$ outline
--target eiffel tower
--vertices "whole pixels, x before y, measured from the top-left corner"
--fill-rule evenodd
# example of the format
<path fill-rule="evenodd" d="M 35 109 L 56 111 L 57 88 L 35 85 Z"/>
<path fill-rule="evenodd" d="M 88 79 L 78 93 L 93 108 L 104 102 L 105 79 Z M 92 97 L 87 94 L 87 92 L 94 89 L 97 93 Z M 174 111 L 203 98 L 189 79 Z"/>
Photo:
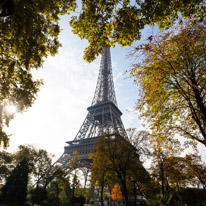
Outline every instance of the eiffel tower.
<path fill-rule="evenodd" d="M 103 56 L 101 57 L 101 61 L 98 79 L 94 96 L 91 106 L 87 108 L 88 113 L 81 127 L 73 141 L 68 141 L 66 142 L 68 145 L 64 147 L 64 151 L 63 155 L 59 158 L 58 162 L 64 165 L 68 162 L 70 157 L 74 151 L 78 151 L 79 156 L 81 161 L 89 161 L 89 154 L 92 150 L 94 145 L 94 141 L 100 137 L 104 136 L 105 134 L 113 136 L 112 135 L 117 133 L 124 138 L 128 137 L 127 136 L 124 126 L 122 122 L 121 117 L 122 113 L 118 108 L 116 98 L 113 81 L 112 68 L 111 63 L 110 48 L 103 48 Z"/>

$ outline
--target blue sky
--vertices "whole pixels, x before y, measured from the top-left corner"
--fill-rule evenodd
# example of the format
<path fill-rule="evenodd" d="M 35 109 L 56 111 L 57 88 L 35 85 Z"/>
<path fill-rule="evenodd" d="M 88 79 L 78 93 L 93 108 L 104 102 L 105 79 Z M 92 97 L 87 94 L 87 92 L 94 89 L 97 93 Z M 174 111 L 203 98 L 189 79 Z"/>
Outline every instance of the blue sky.
<path fill-rule="evenodd" d="M 61 20 L 61 25 L 62 31 L 59 38 L 62 46 L 56 56 L 47 58 L 42 68 L 34 72 L 34 78 L 44 79 L 44 83 L 33 106 L 26 112 L 21 114 L 17 114 L 15 119 L 10 123 L 10 127 L 6 129 L 11 135 L 8 151 L 12 152 L 16 150 L 20 144 L 31 144 L 39 148 L 45 149 L 50 153 L 54 154 L 58 158 L 63 154 L 66 141 L 73 140 L 76 134 L 80 128 L 87 114 L 87 109 L 91 104 L 93 97 L 95 91 L 100 63 L 100 57 L 90 64 L 83 60 L 83 50 L 87 46 L 87 42 L 81 40 L 76 36 L 72 34 L 69 24 L 69 16 L 64 16 Z M 132 60 L 126 57 L 131 50 L 131 47 L 120 48 L 118 45 L 114 48 L 111 48 L 111 56 L 115 89 L 119 109 L 123 112 L 122 119 L 125 128 L 134 128 L 143 129 L 137 113 L 134 113 L 135 103 L 138 96 L 138 89 L 133 81 L 125 71 L 131 68 Z M 142 40 L 144 40 L 156 30 L 150 27 L 146 27 L 142 33 Z M 205 149 L 202 145 L 200 149 L 206 161 Z"/>
<path fill-rule="evenodd" d="M 95 90 L 100 64 L 100 56 L 93 63 L 88 63 L 83 60 L 83 50 L 87 46 L 87 42 L 81 40 L 76 36 L 72 34 L 68 17 L 64 16 L 61 21 L 61 25 L 62 31 L 60 35 L 60 40 L 62 46 L 56 56 L 47 58 L 42 68 L 34 72 L 34 77 L 44 80 L 44 83 L 33 106 L 26 112 L 21 114 L 17 114 L 15 119 L 11 123 L 7 131 L 12 134 L 8 151 L 14 152 L 20 144 L 32 144 L 39 148 L 42 148 L 58 157 L 64 152 L 65 141 L 73 140 L 76 134 L 80 128 L 87 114 L 87 109 L 91 104 Z M 131 48 L 120 48 L 118 45 L 115 49 L 111 48 L 111 54 L 114 82 L 118 106 L 123 114 L 122 118 L 125 128 L 133 127 L 140 128 L 141 124 L 136 114 L 133 112 L 138 94 L 137 87 L 133 81 L 125 71 L 129 69 L 132 61 L 128 59 L 127 55 Z"/>

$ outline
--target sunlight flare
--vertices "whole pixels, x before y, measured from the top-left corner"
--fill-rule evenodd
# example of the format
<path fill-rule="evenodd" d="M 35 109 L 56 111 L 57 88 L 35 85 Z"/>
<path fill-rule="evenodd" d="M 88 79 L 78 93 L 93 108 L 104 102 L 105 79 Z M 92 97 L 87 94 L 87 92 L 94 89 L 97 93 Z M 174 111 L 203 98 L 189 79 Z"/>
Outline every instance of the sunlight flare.
<path fill-rule="evenodd" d="M 6 108 L 6 112 L 10 114 L 12 114 L 16 113 L 17 109 L 15 105 L 7 105 Z"/>

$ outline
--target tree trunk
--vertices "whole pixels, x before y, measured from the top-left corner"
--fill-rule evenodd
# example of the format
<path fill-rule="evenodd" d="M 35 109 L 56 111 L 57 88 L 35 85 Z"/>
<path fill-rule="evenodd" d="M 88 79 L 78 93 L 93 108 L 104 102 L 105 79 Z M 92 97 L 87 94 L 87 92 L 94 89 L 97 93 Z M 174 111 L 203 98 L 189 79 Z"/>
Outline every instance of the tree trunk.
<path fill-rule="evenodd" d="M 101 206 L 103 206 L 104 205 L 103 200 L 104 184 L 104 173 L 103 176 L 103 181 L 101 183 L 101 191 L 100 196 Z"/>
<path fill-rule="evenodd" d="M 137 202 L 136 197 L 136 185 L 134 181 L 134 192 L 133 190 L 134 194 L 134 206 L 136 205 L 136 200 Z"/>
<path fill-rule="evenodd" d="M 104 205 L 103 200 L 103 191 L 104 187 L 101 187 L 101 197 L 100 195 L 101 206 L 103 206 Z"/>
<path fill-rule="evenodd" d="M 161 183 L 162 184 L 161 187 L 162 195 L 164 196 L 165 195 L 164 186 L 164 173 L 163 162 L 164 161 L 160 160 L 160 169 Z"/>
<path fill-rule="evenodd" d="M 72 192 L 72 198 L 74 198 L 75 189 L 76 185 L 76 181 L 77 177 L 76 174 L 76 170 L 73 178 Z"/>
<path fill-rule="evenodd" d="M 125 201 L 126 206 L 130 206 L 129 202 L 128 193 L 126 185 L 126 181 L 123 181 L 122 184 L 122 191 Z"/>

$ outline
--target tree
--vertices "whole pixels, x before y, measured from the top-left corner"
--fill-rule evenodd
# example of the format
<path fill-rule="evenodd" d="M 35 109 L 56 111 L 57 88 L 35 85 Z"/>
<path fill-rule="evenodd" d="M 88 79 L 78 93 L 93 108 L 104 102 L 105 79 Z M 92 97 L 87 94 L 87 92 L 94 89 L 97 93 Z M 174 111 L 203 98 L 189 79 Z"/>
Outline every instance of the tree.
<path fill-rule="evenodd" d="M 155 187 L 158 189 L 154 190 L 153 194 L 148 202 L 148 205 L 153 202 L 157 202 L 157 205 L 161 204 L 166 205 L 177 205 L 185 203 L 185 191 L 190 187 L 199 187 L 200 184 L 204 187 L 206 175 L 205 172 L 205 165 L 201 162 L 201 158 L 196 154 L 188 154 L 184 157 L 180 155 L 184 151 L 179 141 L 174 139 L 167 140 L 163 140 L 163 137 L 157 136 L 154 138 L 151 137 L 151 145 L 153 148 L 152 158 L 152 162 L 151 166 L 149 170 L 154 183 L 156 183 Z"/>
<path fill-rule="evenodd" d="M 185 188 L 183 191 L 183 200 L 184 204 L 188 206 L 201 205 L 205 205 L 206 201 L 206 195 L 204 190 L 197 188 Z"/>
<path fill-rule="evenodd" d="M 47 151 L 40 149 L 37 155 L 38 155 L 36 160 L 35 165 L 33 172 L 34 180 L 37 187 L 40 186 L 41 186 L 46 190 L 47 185 L 54 179 L 65 175 L 64 171 L 61 168 L 61 167 L 52 163 L 52 159 L 50 155 L 49 155 Z"/>
<path fill-rule="evenodd" d="M 142 117 L 147 121 L 148 125 L 154 133 L 167 134 L 167 136 L 171 138 L 178 133 L 182 136 L 191 140 L 195 140 L 206 146 L 206 74 L 205 76 L 206 70 L 206 53 L 205 49 L 206 43 L 206 32 L 205 27 L 202 23 L 195 26 L 190 21 L 180 27 L 174 28 L 170 31 L 161 33 L 158 37 L 154 38 L 150 37 L 147 43 L 138 46 L 135 51 L 138 62 L 131 71 L 131 74 L 140 87 L 140 97 L 137 104 L 137 110 L 140 111 Z"/>
<path fill-rule="evenodd" d="M 198 178 L 199 182 L 202 186 L 205 191 L 206 191 L 206 165 L 201 161 L 201 157 L 199 155 L 195 154 L 189 154 L 191 155 L 186 155 L 185 158 L 185 166 L 187 166 L 190 174 L 194 177 Z"/>
<path fill-rule="evenodd" d="M 69 204 L 72 194 L 71 184 L 70 181 L 70 176 L 65 176 L 67 177 L 62 177 L 61 179 L 57 179 L 58 183 L 58 186 L 60 190 L 59 197 L 59 198 L 63 204 L 67 204 L 65 205 Z"/>
<path fill-rule="evenodd" d="M 103 163 L 106 169 L 107 174 L 113 173 L 113 179 L 115 179 L 116 183 L 120 185 L 121 191 L 127 206 L 129 205 L 129 190 L 133 189 L 134 182 L 137 182 L 139 185 L 139 189 L 141 190 L 140 185 L 149 181 L 149 176 L 147 172 L 142 165 L 139 159 L 139 156 L 134 146 L 132 146 L 130 142 L 119 135 L 115 133 L 115 135 L 106 136 L 102 138 L 100 143 L 97 148 L 97 150 L 95 146 L 95 152 L 101 156 L 101 162 L 97 163 L 99 164 Z M 99 170 L 99 173 L 104 172 L 104 170 Z"/>
<path fill-rule="evenodd" d="M 83 175 L 84 179 L 84 188 L 83 186 L 84 190 L 84 194 L 86 191 L 86 187 L 88 178 L 90 171 L 90 164 L 91 166 L 90 162 L 89 165 L 86 161 L 85 163 L 83 163 L 80 169 Z"/>
<path fill-rule="evenodd" d="M 206 9 L 205 0 L 196 1 L 198 0 L 183 1 L 171 0 L 167 1 L 163 0 L 147 0 L 143 1 L 119 0 L 106 1 L 94 0 L 82 0 L 82 6 L 80 14 L 77 16 L 73 16 L 70 23 L 73 29 L 73 33 L 78 35 L 82 39 L 88 40 L 89 46 L 85 50 L 84 59 L 90 62 L 95 59 L 95 57 L 101 53 L 103 48 L 109 46 L 113 46 L 117 43 L 123 46 L 130 46 L 135 41 L 140 40 L 141 32 L 145 25 L 149 25 L 156 24 L 163 28 L 171 26 L 175 21 L 181 21 L 181 17 L 186 18 L 194 18 L 201 22 L 205 16 Z"/>
<path fill-rule="evenodd" d="M 74 199 L 75 195 L 75 191 L 79 184 L 78 174 L 80 167 L 81 169 L 82 164 L 80 160 L 80 157 L 78 151 L 74 151 L 73 153 L 74 154 L 70 156 L 70 161 L 68 163 L 69 168 L 70 172 L 69 174 L 72 176 L 72 181 L 71 185 L 72 189 L 72 199 Z"/>
<path fill-rule="evenodd" d="M 151 157 L 151 146 L 150 141 L 151 135 L 146 131 L 142 130 L 138 130 L 135 128 L 130 128 L 126 130 L 128 137 L 129 142 L 135 147 L 141 159 L 145 160 Z"/>
<path fill-rule="evenodd" d="M 52 155 L 50 154 L 45 150 L 36 148 L 31 145 L 19 145 L 19 150 L 15 153 L 15 157 L 17 161 L 21 161 L 22 159 L 27 158 L 29 167 L 29 173 L 30 178 L 32 181 L 33 185 L 30 191 L 31 195 L 31 199 L 33 203 L 42 204 L 42 202 L 46 200 L 48 198 L 47 195 L 47 187 L 51 181 L 55 179 L 64 177 L 65 173 L 60 166 L 56 165 L 52 163 Z"/>
<path fill-rule="evenodd" d="M 1 152 L 0 153 L 0 180 L 1 184 L 3 181 L 4 183 L 7 177 L 8 177 L 10 173 L 14 168 L 15 167 L 13 155 L 7 152 L 3 151 Z"/>
<path fill-rule="evenodd" d="M 66 181 L 64 178 L 66 176 L 66 172 L 58 165 L 52 163 L 52 158 L 53 156 L 47 152 L 48 151 L 42 149 L 38 149 L 31 145 L 20 145 L 18 150 L 15 154 L 15 158 L 19 161 L 24 158 L 26 157 L 28 160 L 28 162 L 30 174 L 29 174 L 32 184 L 29 191 L 31 198 L 30 198 L 32 203 L 35 204 L 43 204 L 43 202 L 48 202 L 55 205 L 55 201 L 59 201 L 57 193 L 60 193 L 61 190 L 58 184 L 56 183 L 63 180 Z M 50 183 L 54 185 L 51 186 L 56 186 L 56 197 L 52 199 L 52 195 L 47 193 L 48 192 L 47 187 L 51 187 Z"/>
<path fill-rule="evenodd" d="M 1 204 L 12 205 L 23 205 L 26 201 L 27 189 L 28 179 L 29 169 L 27 159 L 23 159 L 16 167 L 12 172 L 10 176 L 7 178 L 6 183 L 2 189 L 2 193 L 0 199 Z"/>
<path fill-rule="evenodd" d="M 123 200 L 122 192 L 121 191 L 119 186 L 117 185 L 116 185 L 112 188 L 111 193 L 111 198 L 116 201 L 118 201 L 118 202 Z"/>
<path fill-rule="evenodd" d="M 22 179 L 20 172 L 24 170 L 19 171 L 18 167 L 26 160 L 28 171 L 27 177 L 25 173 L 22 175 L 30 179 L 30 183 L 28 189 L 28 201 L 30 201 L 34 204 L 42 204 L 57 205 L 59 201 L 63 204 L 69 204 L 71 193 L 72 195 L 69 179 L 71 175 L 67 173 L 69 168 L 65 171 L 57 164 L 52 164 L 52 155 L 48 154 L 48 152 L 42 149 L 38 149 L 31 145 L 20 145 L 18 150 L 14 154 L 10 154 L 6 152 L 0 152 L 0 163 L 1 161 L 0 170 L 0 174 L 1 180 L 4 184 L 6 178 L 7 179 L 6 184 L 2 190 L 3 195 L 0 204 L 3 200 L 9 202 L 9 196 L 6 200 L 5 196 L 6 197 L 11 194 L 18 195 L 18 187 L 14 185 L 21 184 Z M 18 182 L 15 178 L 19 178 Z M 16 189 L 16 193 L 12 192 Z M 22 188 L 24 184 L 22 181 Z M 72 170 L 70 167 L 70 173 Z M 15 169 L 11 171 L 14 167 Z M 22 190 L 22 195 L 24 194 Z"/>
<path fill-rule="evenodd" d="M 60 32 L 59 23 L 59 16 L 68 13 L 73 10 L 76 6 L 75 0 L 69 0 L 65 1 L 59 0 L 45 1 L 39 0 L 33 1 L 21 0 L 14 0 L 14 14 L 5 18 L 0 18 L 0 87 L 1 85 L 0 94 L 0 146 L 4 145 L 5 149 L 8 145 L 9 137 L 3 130 L 4 124 L 8 125 L 9 121 L 14 116 L 6 113 L 5 109 L 8 104 L 16 104 L 18 112 L 24 111 L 32 105 L 36 97 L 41 81 L 32 79 L 32 69 L 37 69 L 41 67 L 45 58 L 49 55 L 55 55 L 58 51 L 60 44 L 58 40 L 58 36 Z"/>
<path fill-rule="evenodd" d="M 91 153 L 89 156 L 92 160 L 91 174 L 91 178 L 90 180 L 92 185 L 98 187 L 100 192 L 100 198 L 101 206 L 103 206 L 104 205 L 103 200 L 103 196 L 105 187 L 109 187 L 114 183 L 115 177 L 114 172 L 110 170 L 111 164 L 110 166 L 109 158 L 108 160 L 105 156 L 105 150 L 107 146 L 106 146 L 103 138 L 99 138 L 95 143 L 94 153 Z"/>
<path fill-rule="evenodd" d="M 138 130 L 135 128 L 131 128 L 127 129 L 128 140 L 130 143 L 135 149 L 139 156 L 139 159 L 143 162 L 147 162 L 152 156 L 151 137 L 151 135 L 146 131 L 142 130 Z M 140 167 L 134 174 L 133 170 L 130 180 L 131 184 L 130 187 L 133 188 L 134 201 L 136 202 L 137 192 L 137 188 L 139 189 L 138 193 L 141 193 L 144 197 L 148 199 L 150 197 L 151 193 L 152 184 L 153 184 L 147 175 L 147 173 L 144 168 L 145 167 Z"/>
<path fill-rule="evenodd" d="M 41 186 L 46 190 L 47 185 L 54 179 L 58 177 L 64 176 L 65 174 L 61 167 L 57 165 L 52 163 L 52 159 L 53 155 L 49 154 L 46 150 L 36 148 L 31 145 L 20 145 L 18 150 L 15 155 L 15 156 L 18 162 L 19 161 L 24 158 L 26 157 L 28 160 L 29 167 L 32 178 L 36 186 Z"/>
<path fill-rule="evenodd" d="M 181 151 L 181 146 L 179 141 L 177 140 L 172 139 L 171 141 L 164 141 L 163 142 L 162 137 L 158 136 L 151 138 L 151 146 L 153 147 L 153 151 L 152 156 L 153 157 L 151 166 L 149 170 L 150 170 L 151 176 L 156 184 L 156 188 L 158 188 L 158 192 L 155 191 L 154 195 L 153 196 L 149 201 L 150 202 L 151 200 L 155 201 L 159 204 L 167 205 L 171 202 L 173 195 L 172 186 L 170 185 L 178 183 L 181 181 L 182 171 L 182 163 L 180 169 L 179 166 L 176 170 L 174 163 L 178 162 L 179 161 L 175 161 L 177 156 L 180 155 Z M 173 177 L 177 177 L 177 182 L 176 180 L 175 182 Z M 179 173 L 181 173 L 181 174 L 178 180 L 178 177 Z"/>

